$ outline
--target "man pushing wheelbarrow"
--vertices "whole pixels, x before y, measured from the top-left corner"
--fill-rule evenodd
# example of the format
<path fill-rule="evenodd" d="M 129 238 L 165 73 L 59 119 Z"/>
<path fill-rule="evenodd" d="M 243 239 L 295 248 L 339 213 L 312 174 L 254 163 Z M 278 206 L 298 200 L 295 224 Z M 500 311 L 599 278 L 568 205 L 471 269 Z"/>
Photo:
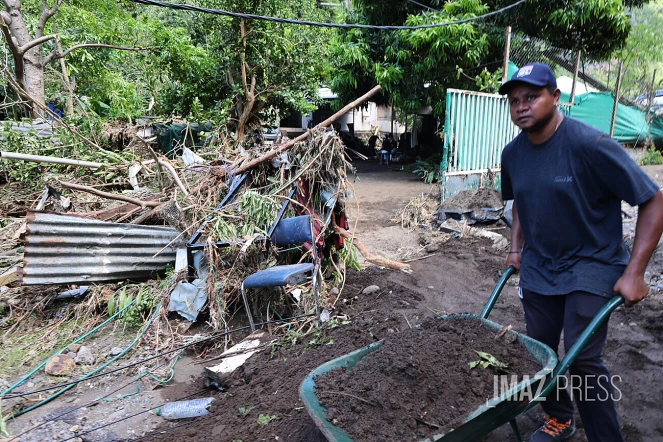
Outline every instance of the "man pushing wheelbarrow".
<path fill-rule="evenodd" d="M 560 114 L 557 109 L 560 94 L 553 71 L 545 64 L 531 64 L 521 68 L 498 92 L 508 95 L 511 119 L 523 131 L 504 148 L 502 156 L 502 195 L 505 200 L 514 200 L 511 245 L 506 264 L 520 271 L 519 295 L 522 301 L 528 335 L 556 350 L 563 330 L 565 351 L 569 350 L 599 310 L 615 295 L 622 295 L 628 308 L 641 300 L 648 294 L 648 286 L 644 279 L 645 270 L 663 231 L 663 196 L 657 186 L 627 154 L 621 146 L 607 135 L 585 124 Z M 611 376 L 601 358 L 607 334 L 607 322 L 599 328 L 570 367 L 572 390 L 589 442 L 624 442 L 613 398 Z M 575 432 L 572 401 L 565 388 L 557 388 L 541 404 L 547 416 L 545 424 L 531 436 L 530 442 L 552 442 L 567 439 Z M 630 256 L 622 238 L 621 201 L 639 206 L 634 245 Z"/>

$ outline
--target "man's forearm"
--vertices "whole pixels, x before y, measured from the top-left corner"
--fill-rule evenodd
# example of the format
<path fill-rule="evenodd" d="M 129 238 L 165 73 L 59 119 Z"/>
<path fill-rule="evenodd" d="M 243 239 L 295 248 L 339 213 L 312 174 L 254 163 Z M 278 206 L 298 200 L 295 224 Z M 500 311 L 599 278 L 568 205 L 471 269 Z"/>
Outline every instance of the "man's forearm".
<path fill-rule="evenodd" d="M 510 251 L 521 251 L 524 244 L 524 238 L 515 201 L 514 202 L 512 208 L 512 217 L 511 240 L 511 244 Z"/>
<path fill-rule="evenodd" d="M 649 200 L 639 206 L 638 217 L 633 248 L 629 262 L 625 272 L 627 274 L 640 277 L 644 275 L 648 263 L 657 245 L 663 231 L 663 194 L 659 191 Z"/>

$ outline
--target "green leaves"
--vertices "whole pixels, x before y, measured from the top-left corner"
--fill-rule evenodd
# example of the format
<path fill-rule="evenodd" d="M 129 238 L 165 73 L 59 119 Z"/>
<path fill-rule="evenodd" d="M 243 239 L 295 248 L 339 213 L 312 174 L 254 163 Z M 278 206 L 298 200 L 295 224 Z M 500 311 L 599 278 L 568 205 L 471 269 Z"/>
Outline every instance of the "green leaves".
<path fill-rule="evenodd" d="M 435 28 L 386 32 L 371 32 L 339 31 L 339 36 L 334 42 L 332 50 L 337 71 L 331 86 L 339 95 L 339 102 L 347 102 L 376 84 L 383 86 L 384 94 L 375 100 L 379 104 L 390 102 L 398 108 L 416 112 L 424 105 L 434 106 L 443 99 L 444 89 L 435 86 L 449 83 L 456 71 L 456 65 L 470 69 L 476 68 L 483 58 L 490 55 L 491 43 L 486 33 L 470 23 Z M 439 12 L 423 11 L 419 8 L 411 8 L 407 2 L 388 1 L 380 8 L 375 8 L 371 2 L 365 0 L 358 2 L 357 12 L 347 18 L 365 23 L 415 26 L 452 21 L 461 18 L 473 17 L 487 11 L 488 7 L 478 0 L 459 0 L 443 3 Z M 474 81 L 470 82 L 464 78 L 455 82 L 454 87 L 465 87 L 474 88 Z M 359 48 L 361 57 L 357 54 Z"/>
<path fill-rule="evenodd" d="M 483 352 L 475 351 L 479 355 L 480 359 L 479 360 L 470 362 L 469 364 L 470 370 L 478 366 L 479 366 L 485 369 L 491 367 L 498 372 L 508 373 L 511 365 L 501 362 L 491 354 Z"/>
<path fill-rule="evenodd" d="M 266 425 L 275 420 L 279 420 L 280 418 L 279 416 L 275 415 L 271 415 L 259 414 L 259 416 L 257 419 L 257 423 L 260 425 Z"/>

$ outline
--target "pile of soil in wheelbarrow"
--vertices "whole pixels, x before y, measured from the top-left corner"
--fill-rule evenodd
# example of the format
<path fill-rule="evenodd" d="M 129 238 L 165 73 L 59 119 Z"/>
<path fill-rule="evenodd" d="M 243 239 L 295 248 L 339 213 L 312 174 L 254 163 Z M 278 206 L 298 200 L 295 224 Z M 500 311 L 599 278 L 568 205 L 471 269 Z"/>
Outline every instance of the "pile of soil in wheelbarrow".
<path fill-rule="evenodd" d="M 517 375 L 520 381 L 525 374 L 533 377 L 542 367 L 515 338 L 515 334 L 509 333 L 496 339 L 496 331 L 475 319 L 466 318 L 429 319 L 418 327 L 388 336 L 380 349 L 364 357 L 354 368 L 335 370 L 316 378 L 316 394 L 328 412 L 328 419 L 335 425 L 345 430 L 355 442 L 383 440 L 417 441 L 448 431 L 461 425 L 471 412 L 495 396 L 494 376 L 506 373 L 491 366 L 485 368 L 480 365 L 470 368 L 470 363 L 483 360 L 477 352 L 482 352 L 494 357 L 498 363 L 508 364 L 508 376 Z"/>

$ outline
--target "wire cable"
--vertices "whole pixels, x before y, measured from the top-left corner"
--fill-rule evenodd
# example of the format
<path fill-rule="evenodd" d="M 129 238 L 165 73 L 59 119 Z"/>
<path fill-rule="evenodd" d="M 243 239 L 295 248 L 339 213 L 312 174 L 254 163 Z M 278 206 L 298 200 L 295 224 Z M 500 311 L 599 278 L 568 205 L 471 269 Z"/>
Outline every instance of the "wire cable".
<path fill-rule="evenodd" d="M 103 322 L 95 327 L 72 342 L 55 353 L 55 355 L 61 354 L 69 345 L 76 344 L 95 332 L 120 315 L 134 304 L 135 300 L 132 300 L 130 303 Z M 4 398 L 7 393 L 9 393 L 19 386 L 48 363 L 48 358 L 39 365 L 1 393 L 0 394 L 0 398 Z"/>
<path fill-rule="evenodd" d="M 94 405 L 100 402 L 104 402 L 104 399 L 125 388 L 126 387 L 139 380 L 140 378 L 136 380 L 133 379 L 127 383 L 124 384 L 112 391 L 111 391 L 105 395 L 86 403 L 80 405 L 66 411 L 30 428 L 15 436 L 7 442 L 10 442 L 21 436 L 31 432 L 41 427 L 49 422 L 55 421 L 60 418 L 66 415 L 74 412 L 80 409 Z M 170 363 L 170 360 L 168 360 L 163 362 L 156 366 L 153 370 L 160 368 L 162 366 Z"/>
<path fill-rule="evenodd" d="M 435 12 L 440 12 L 439 10 L 427 5 L 425 5 L 414 0 L 408 0 L 409 2 L 421 7 L 422 7 Z"/>
<path fill-rule="evenodd" d="M 192 424 L 194 422 L 200 418 L 193 418 L 193 419 L 175 426 L 169 428 L 164 430 L 158 430 L 135 439 L 131 439 L 127 442 L 133 442 L 137 441 L 142 440 L 149 437 L 160 434 L 164 434 L 177 428 Z"/>
<path fill-rule="evenodd" d="M 381 26 L 361 24 L 349 24 L 316 22 L 310 21 L 289 19 L 252 14 L 232 12 L 190 5 L 161 2 L 157 0 L 128 0 L 135 3 L 180 10 L 199 12 L 245 19 L 253 19 L 281 23 L 310 26 L 332 28 L 355 29 L 384 30 L 411 30 L 437 28 L 466 23 L 479 20 L 502 13 L 523 3 L 528 0 L 519 0 L 512 4 L 499 9 L 479 16 L 447 22 L 423 25 L 411 26 Z"/>
<path fill-rule="evenodd" d="M 207 390 L 200 390 L 196 392 L 185 396 L 180 398 L 175 401 L 168 401 L 153 407 L 131 415 L 125 417 L 109 423 L 104 424 L 82 432 L 76 433 L 75 435 L 61 441 L 59 442 L 64 442 L 78 438 L 82 436 L 104 428 L 124 421 L 132 418 L 149 412 L 153 410 L 161 407 L 170 402 L 174 402 L 183 400 L 197 395 L 206 391 Z"/>
<path fill-rule="evenodd" d="M 117 368 L 103 373 L 99 373 L 72 381 L 21 393 L 10 394 L 3 397 L 3 399 L 8 399 L 27 396 L 28 395 L 56 389 L 63 387 L 76 385 L 78 383 L 121 371 L 126 369 L 181 350 L 198 344 L 204 342 L 231 334 L 238 331 L 250 329 L 250 326 L 244 326 L 228 331 L 215 334 L 208 337 L 199 339 L 175 348 L 123 366 Z M 277 323 L 281 323 L 302 318 L 315 316 L 315 313 L 312 313 L 283 319 L 283 321 L 279 320 L 274 320 L 254 324 L 260 326 Z"/>

